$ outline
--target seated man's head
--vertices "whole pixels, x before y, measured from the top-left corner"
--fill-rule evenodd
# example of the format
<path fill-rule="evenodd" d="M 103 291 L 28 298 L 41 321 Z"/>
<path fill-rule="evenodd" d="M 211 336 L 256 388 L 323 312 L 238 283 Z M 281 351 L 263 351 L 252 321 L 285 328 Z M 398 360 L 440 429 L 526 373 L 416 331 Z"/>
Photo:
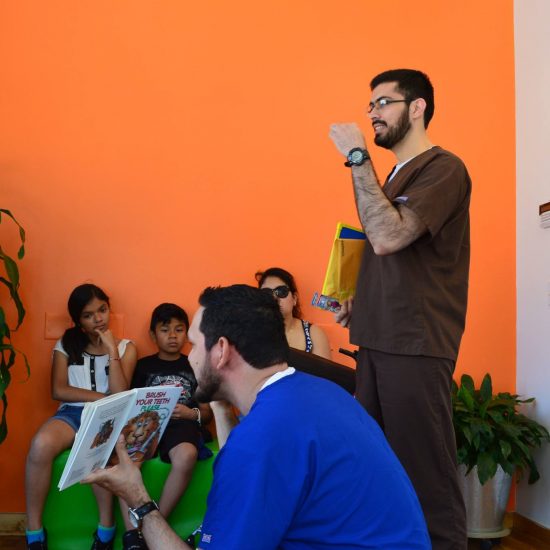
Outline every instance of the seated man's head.
<path fill-rule="evenodd" d="M 214 365 L 222 364 L 230 356 L 229 352 L 236 352 L 242 361 L 255 369 L 263 369 L 287 362 L 289 350 L 285 334 L 284 321 L 277 302 L 271 292 L 245 285 L 234 285 L 229 287 L 206 288 L 199 298 L 200 308 L 195 315 L 189 331 L 189 339 L 193 347 L 189 355 L 189 359 L 198 383 L 196 398 L 202 401 L 209 401 L 220 397 L 220 387 L 223 381 L 219 370 Z"/>

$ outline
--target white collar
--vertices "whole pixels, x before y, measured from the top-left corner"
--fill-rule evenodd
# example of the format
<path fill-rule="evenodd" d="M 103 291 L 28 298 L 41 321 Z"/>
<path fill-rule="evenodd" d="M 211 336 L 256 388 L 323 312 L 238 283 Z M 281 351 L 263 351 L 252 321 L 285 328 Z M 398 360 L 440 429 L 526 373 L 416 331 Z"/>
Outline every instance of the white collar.
<path fill-rule="evenodd" d="M 287 367 L 285 370 L 277 372 L 271 376 L 266 380 L 262 386 L 259 391 L 261 391 L 270 385 L 279 380 L 287 376 L 291 375 L 295 373 L 295 368 L 291 367 Z"/>

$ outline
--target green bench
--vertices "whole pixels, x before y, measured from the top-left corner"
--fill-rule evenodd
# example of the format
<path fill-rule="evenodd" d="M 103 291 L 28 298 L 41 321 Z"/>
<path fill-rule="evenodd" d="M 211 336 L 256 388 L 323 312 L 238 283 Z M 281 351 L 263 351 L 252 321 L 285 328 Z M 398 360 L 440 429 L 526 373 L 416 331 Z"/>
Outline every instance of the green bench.
<path fill-rule="evenodd" d="M 56 550 L 89 550 L 92 543 L 92 535 L 98 523 L 98 513 L 95 498 L 90 486 L 78 484 L 61 491 L 56 488 L 69 454 L 68 449 L 56 458 L 53 465 L 51 486 L 46 502 L 43 521 L 48 533 L 49 547 Z M 206 509 L 206 500 L 212 481 L 212 467 L 217 451 L 217 442 L 206 444 L 214 453 L 213 457 L 197 462 L 192 479 L 183 497 L 170 516 L 169 522 L 173 529 L 185 540 L 202 522 Z M 158 457 L 146 462 L 142 468 L 144 483 L 153 499 L 158 500 L 166 478 L 170 470 L 170 465 L 162 462 Z M 122 549 L 121 538 L 125 528 L 117 501 L 115 507 L 115 519 L 117 528 L 114 549 Z"/>

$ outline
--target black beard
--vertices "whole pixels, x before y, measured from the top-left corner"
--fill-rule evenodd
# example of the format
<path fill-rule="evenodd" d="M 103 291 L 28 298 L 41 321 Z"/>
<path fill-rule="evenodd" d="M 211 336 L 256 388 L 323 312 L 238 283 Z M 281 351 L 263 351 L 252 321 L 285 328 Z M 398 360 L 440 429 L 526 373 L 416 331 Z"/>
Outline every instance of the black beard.
<path fill-rule="evenodd" d="M 387 131 L 385 135 L 377 134 L 374 139 L 376 145 L 377 145 L 390 150 L 403 139 L 411 128 L 409 117 L 408 109 L 405 109 L 398 121 L 396 125 L 391 128 L 387 127 Z"/>
<path fill-rule="evenodd" d="M 220 378 L 214 372 L 212 368 L 209 366 L 204 369 L 203 375 L 195 392 L 194 397 L 199 403 L 208 403 L 219 398 L 217 396 L 221 383 Z"/>

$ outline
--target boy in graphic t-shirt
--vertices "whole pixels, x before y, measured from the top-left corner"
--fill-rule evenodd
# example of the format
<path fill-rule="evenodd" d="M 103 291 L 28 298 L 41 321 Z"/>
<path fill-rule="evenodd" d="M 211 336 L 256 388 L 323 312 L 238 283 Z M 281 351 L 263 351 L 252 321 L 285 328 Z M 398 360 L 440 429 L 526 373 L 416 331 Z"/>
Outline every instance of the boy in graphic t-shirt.
<path fill-rule="evenodd" d="M 197 383 L 187 357 L 180 352 L 186 341 L 189 324 L 188 316 L 181 307 L 170 303 L 162 303 L 153 310 L 150 326 L 150 334 L 158 349 L 158 353 L 138 360 L 132 381 L 132 387 L 141 387 L 163 385 L 176 385 L 181 387 L 182 393 L 164 433 L 159 443 L 158 450 L 161 460 L 173 464 L 170 473 L 166 480 L 158 505 L 162 515 L 167 519 L 186 489 L 196 462 L 201 439 L 201 422 L 207 423 L 213 418 L 209 404 L 198 404 L 193 398 Z M 147 548 L 140 532 L 128 523 L 123 538 L 123 549 L 139 550 Z M 126 514 L 122 514 L 126 523 Z"/>

